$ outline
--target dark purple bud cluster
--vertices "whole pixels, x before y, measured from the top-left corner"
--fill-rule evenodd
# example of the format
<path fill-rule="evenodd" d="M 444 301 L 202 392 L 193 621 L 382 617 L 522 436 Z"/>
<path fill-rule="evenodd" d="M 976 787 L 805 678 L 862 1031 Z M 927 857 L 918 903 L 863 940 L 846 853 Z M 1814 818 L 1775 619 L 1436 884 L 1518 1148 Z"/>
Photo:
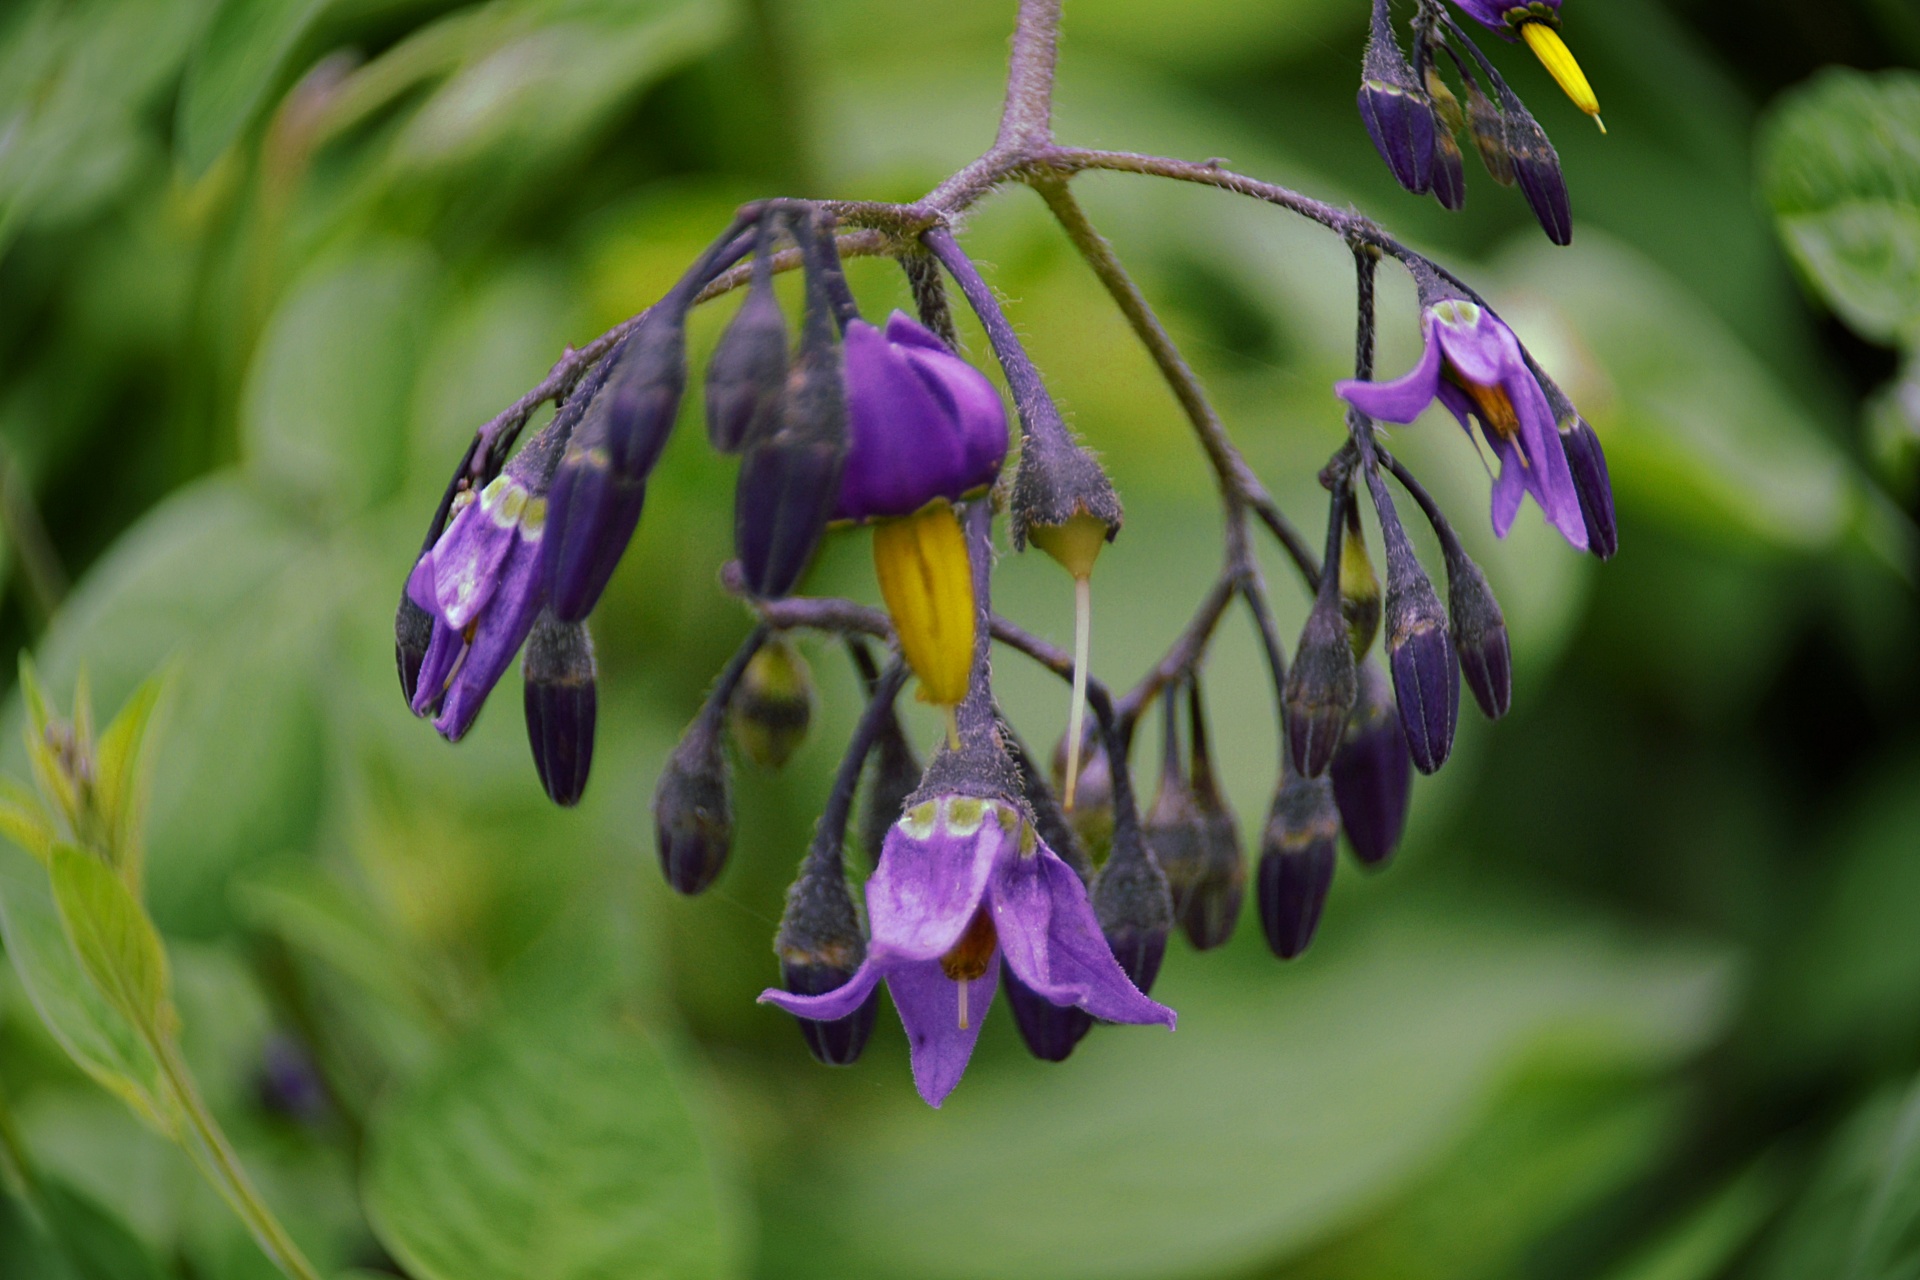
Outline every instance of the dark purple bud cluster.
<path fill-rule="evenodd" d="M 1463 208 L 1466 196 L 1463 156 L 1458 137 L 1466 132 L 1495 183 L 1518 187 L 1550 240 L 1559 245 L 1570 244 L 1573 231 L 1570 201 L 1558 156 L 1540 124 L 1489 60 L 1438 0 L 1419 0 L 1412 25 L 1413 55 L 1410 63 L 1392 23 L 1389 0 L 1375 0 L 1358 101 L 1367 132 L 1398 182 L 1413 194 L 1431 194 L 1449 211 Z M 1515 6 L 1455 0 L 1470 16 L 1508 39 L 1524 38 L 1581 108 L 1598 118 L 1590 87 L 1557 35 L 1559 3 Z M 1467 102 L 1464 108 L 1439 71 L 1443 54 L 1460 78 Z"/>

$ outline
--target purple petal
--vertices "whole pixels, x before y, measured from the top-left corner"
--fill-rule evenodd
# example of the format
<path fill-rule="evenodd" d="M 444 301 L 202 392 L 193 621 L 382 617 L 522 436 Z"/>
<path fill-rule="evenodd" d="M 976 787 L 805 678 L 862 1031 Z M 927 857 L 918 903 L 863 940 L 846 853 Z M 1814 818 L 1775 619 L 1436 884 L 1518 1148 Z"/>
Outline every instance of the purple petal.
<path fill-rule="evenodd" d="M 451 681 L 434 727 L 450 741 L 458 741 L 470 729 L 489 693 L 518 653 L 547 597 L 540 569 L 541 545 L 539 537 L 517 537 L 500 576 L 500 584 L 488 607 L 475 624 L 471 642 Z"/>
<path fill-rule="evenodd" d="M 910 514 L 938 496 L 955 497 L 965 457 L 953 420 L 901 353 L 873 326 L 856 320 L 846 328 L 844 349 L 850 446 L 841 480 L 835 518 L 856 519 Z"/>
<path fill-rule="evenodd" d="M 966 1018 L 961 1019 L 961 983 L 948 978 L 937 961 L 889 965 L 886 975 L 889 991 L 909 1040 L 911 1062 L 916 1088 L 928 1105 L 938 1108 L 962 1077 L 991 1004 L 999 974 L 1000 960 L 996 950 L 983 974 L 966 985 Z"/>
<path fill-rule="evenodd" d="M 884 974 L 881 962 L 869 957 L 842 986 L 823 994 L 808 996 L 796 995 L 777 988 L 767 988 L 758 998 L 757 1003 L 771 1004 L 797 1017 L 818 1021 L 832 1021 L 847 1017 L 859 1010 Z"/>
<path fill-rule="evenodd" d="M 1515 519 L 1529 485 L 1529 469 L 1524 465 L 1514 444 L 1488 431 L 1485 435 L 1490 448 L 1501 461 L 1501 470 L 1492 490 L 1491 522 L 1497 537 L 1506 537 Z"/>
<path fill-rule="evenodd" d="M 1010 849 L 1011 839 L 998 819 L 999 807 L 978 800 L 950 797 L 914 807 L 888 832 L 878 867 L 865 889 L 874 951 L 910 960 L 934 960 L 953 948 L 971 921 L 986 892 L 995 863 Z"/>
<path fill-rule="evenodd" d="M 1559 530 L 1576 549 L 1587 549 L 1587 529 L 1562 440 L 1548 400 L 1534 377 L 1523 365 L 1509 372 L 1506 382 L 1507 392 L 1516 409 L 1532 469 L 1529 486 L 1549 523 Z"/>
<path fill-rule="evenodd" d="M 913 347 L 951 357 L 951 353 L 945 343 L 931 330 L 903 311 L 896 309 L 890 315 L 884 331 L 886 340 L 890 343 L 899 346 Z"/>
<path fill-rule="evenodd" d="M 1392 423 L 1411 423 L 1422 414 L 1441 388 L 1441 352 L 1433 332 L 1433 325 L 1428 325 L 1427 344 L 1421 359 L 1410 372 L 1397 380 L 1383 383 L 1347 380 L 1336 383 L 1336 394 L 1373 418 Z"/>
<path fill-rule="evenodd" d="M 465 505 L 433 547 L 434 599 L 430 607 L 454 628 L 463 628 L 481 613 L 499 585 L 501 569 L 514 543 L 519 518 L 528 494 L 504 474 L 485 486 L 477 500 Z"/>
<path fill-rule="evenodd" d="M 903 344 L 897 349 L 934 398 L 939 402 L 957 426 L 964 459 L 956 491 L 945 495 L 951 497 L 991 484 L 997 478 L 1008 448 L 1008 424 L 1004 405 L 992 382 L 977 368 L 949 352 L 934 336 L 897 311 L 886 329 L 889 341 L 899 342 L 898 333 L 917 335 L 913 345 Z M 931 340 L 931 345 L 916 340 L 919 335 Z"/>
<path fill-rule="evenodd" d="M 1463 301 L 1449 300 L 1435 305 L 1429 312 L 1428 320 L 1430 339 L 1438 342 L 1449 365 L 1466 381 L 1485 386 L 1502 384 L 1513 367 L 1525 368 L 1517 340 L 1507 326 L 1483 308 Z"/>
<path fill-rule="evenodd" d="M 431 614 L 437 615 L 438 611 L 434 593 L 435 569 L 432 549 L 422 554 L 408 577 L 405 590 L 407 597 L 415 605 Z"/>
<path fill-rule="evenodd" d="M 1175 1025 L 1175 1012 L 1144 996 L 1126 976 L 1104 939 L 1082 881 L 1062 860 L 1041 844 L 1032 858 L 1009 859 L 1001 865 L 991 888 L 991 904 L 997 933 L 1008 963 L 1024 984 L 1056 1005 L 1073 1005 L 1112 1023 Z"/>
<path fill-rule="evenodd" d="M 446 689 L 447 683 L 465 649 L 466 642 L 461 632 L 435 618 L 430 641 L 422 661 L 410 707 L 417 716 L 429 715 L 439 705 Z"/>

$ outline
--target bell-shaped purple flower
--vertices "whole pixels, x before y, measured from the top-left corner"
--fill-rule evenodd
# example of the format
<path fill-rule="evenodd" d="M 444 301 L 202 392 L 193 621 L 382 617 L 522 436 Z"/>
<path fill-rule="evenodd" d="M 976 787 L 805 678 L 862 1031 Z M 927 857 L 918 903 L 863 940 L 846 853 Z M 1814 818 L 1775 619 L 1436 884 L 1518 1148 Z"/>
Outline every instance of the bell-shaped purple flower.
<path fill-rule="evenodd" d="M 408 581 L 407 596 L 433 618 L 432 636 L 420 665 L 410 706 L 421 716 L 438 711 L 434 727 L 450 741 L 458 741 L 469 730 L 486 698 L 522 646 L 546 600 L 545 578 L 540 571 L 547 505 L 545 494 L 557 448 L 551 440 L 532 441 L 507 469 L 457 511 L 440 538 L 418 561 Z"/>
<path fill-rule="evenodd" d="M 939 1107 L 963 1073 L 992 1000 L 1002 957 L 1025 986 L 1055 1006 L 1074 1007 L 1113 1023 L 1175 1025 L 1175 1013 L 1141 994 L 1113 959 L 1079 876 L 1044 844 L 1017 808 L 1008 802 L 951 795 L 917 804 L 892 828 L 865 894 L 871 934 L 865 961 L 844 985 L 823 995 L 801 996 L 770 988 L 759 998 L 796 1016 L 825 1022 L 855 1013 L 883 977 L 907 1033 L 916 1087 L 928 1104 Z"/>
<path fill-rule="evenodd" d="M 953 354 L 933 332 L 897 310 L 882 331 L 861 320 L 851 321 L 844 335 L 844 366 L 850 445 L 833 518 L 858 521 L 910 515 L 940 497 L 953 501 L 995 482 L 1009 444 L 1006 415 L 997 391 L 983 373 Z"/>
<path fill-rule="evenodd" d="M 1485 308 L 1463 298 L 1446 297 L 1428 304 L 1422 316 L 1426 345 L 1420 363 L 1396 382 L 1341 381 L 1335 392 L 1371 418 L 1401 424 L 1414 422 L 1436 398 L 1471 432 L 1470 418 L 1480 421 L 1482 435 L 1502 463 L 1492 496 L 1492 524 L 1497 535 L 1505 537 L 1525 496 L 1531 494 L 1548 520 L 1575 548 L 1587 549 L 1589 535 L 1563 442 L 1545 394 L 1530 370 L 1519 342 L 1507 326 Z"/>

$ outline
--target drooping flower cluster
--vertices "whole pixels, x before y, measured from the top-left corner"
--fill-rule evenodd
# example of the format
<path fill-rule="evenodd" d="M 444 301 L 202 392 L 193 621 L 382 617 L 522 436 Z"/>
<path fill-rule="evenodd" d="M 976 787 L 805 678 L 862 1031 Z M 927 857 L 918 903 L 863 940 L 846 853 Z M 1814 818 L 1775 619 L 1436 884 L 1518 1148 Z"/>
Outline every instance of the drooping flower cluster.
<path fill-rule="evenodd" d="M 1504 618 L 1488 583 L 1432 497 L 1390 451 L 1376 423 L 1411 424 L 1437 401 L 1497 460 L 1490 524 L 1504 538 L 1528 496 L 1570 545 L 1609 558 L 1618 544 L 1607 466 L 1597 436 L 1497 314 L 1467 286 L 1355 215 L 1310 212 L 1349 241 L 1360 287 L 1356 377 L 1334 388 L 1347 405 L 1345 438 L 1320 476 L 1330 495 L 1324 551 L 1306 545 L 1238 454 L 1117 261 L 1065 193 L 1065 173 L 1042 194 L 1156 353 L 1193 420 L 1224 494 L 1228 557 L 1192 621 L 1136 686 L 1117 694 L 1090 673 L 1089 579 L 1123 517 L 1110 477 L 1067 425 L 995 297 L 935 205 L 869 206 L 862 215 L 906 271 L 918 313 L 869 324 L 847 287 L 833 208 L 793 199 L 750 204 L 659 303 L 555 371 L 556 416 L 513 451 L 527 415 L 508 413 L 481 431 L 456 470 L 406 584 L 395 631 L 408 705 L 452 741 L 464 736 L 516 653 L 523 652 L 526 725 L 541 785 L 562 806 L 582 798 L 592 763 L 597 671 L 587 622 L 633 536 L 689 381 L 686 318 L 703 296 L 747 287 L 704 373 L 707 439 L 736 459 L 733 560 L 720 576 L 755 622 L 658 775 L 652 805 L 660 868 L 677 892 L 700 894 L 723 876 L 734 845 L 732 747 L 766 769 L 790 757 L 816 718 L 809 667 L 789 636 L 811 630 L 846 642 L 867 697 L 788 897 L 775 943 L 780 983 L 761 997 L 796 1018 L 810 1053 L 830 1065 L 855 1063 L 874 1029 L 883 985 L 907 1033 L 919 1093 L 938 1107 L 960 1080 L 998 986 L 1031 1053 L 1061 1062 L 1098 1022 L 1174 1025 L 1174 1012 L 1149 998 L 1176 929 L 1200 952 L 1226 944 L 1250 895 L 1271 951 L 1290 960 L 1312 944 L 1334 879 L 1341 833 L 1364 868 L 1389 865 L 1407 826 L 1414 774 L 1437 771 L 1452 753 L 1463 679 L 1488 718 L 1509 710 L 1512 661 Z M 1436 0 L 1420 0 L 1410 67 L 1378 2 L 1360 101 L 1370 132 L 1402 183 L 1459 205 L 1458 107 L 1433 65 L 1444 50 L 1466 79 L 1473 130 L 1491 169 L 1520 183 L 1555 240 L 1570 234 L 1563 181 L 1543 133 Z M 1221 616 L 1238 601 L 1260 628 L 1282 734 L 1274 786 L 1252 867 L 1215 771 L 1201 676 Z M 1013 548 L 1039 547 L 1073 579 L 1077 622 L 1070 654 L 992 612 L 993 524 L 1000 513 Z M 999 641 L 1071 681 L 1066 728 L 1044 772 L 997 701 L 989 652 Z M 1374 276 L 1382 254 L 1405 264 L 1420 290 L 1423 357 L 1400 379 L 1373 379 Z M 882 610 L 798 593 L 824 539 L 868 538 Z M 1290 554 L 1313 601 L 1289 662 L 1249 542 L 1254 515 Z M 1460 0 L 1471 17 L 1533 47 L 1579 102 L 1592 99 L 1556 35 L 1558 0 L 1505 8 Z M 950 278 L 984 328 L 1019 414 L 1019 465 L 1004 478 L 1010 420 L 999 389 L 961 355 L 946 302 Z M 1142 717 L 1159 705 L 1163 738 L 1158 792 L 1143 812 L 1135 797 L 1129 747 Z M 1423 511 L 1446 563 L 1445 600 L 1422 567 L 1387 486 L 1391 479 Z M 913 743 L 896 705 L 909 679 L 947 721 L 937 742 Z M 773 288 L 776 271 L 797 265 L 804 277 L 797 335 Z M 848 881 L 848 834 L 872 867 L 859 892 Z M 1376 517 L 1385 580 L 1367 547 L 1366 506 Z"/>

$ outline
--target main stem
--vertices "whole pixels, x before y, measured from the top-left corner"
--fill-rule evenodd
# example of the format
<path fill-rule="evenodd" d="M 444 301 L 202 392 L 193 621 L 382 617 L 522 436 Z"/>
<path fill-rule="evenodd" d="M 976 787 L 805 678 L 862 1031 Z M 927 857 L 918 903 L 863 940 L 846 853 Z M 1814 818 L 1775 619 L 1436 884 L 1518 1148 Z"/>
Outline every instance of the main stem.
<path fill-rule="evenodd" d="M 1030 150 L 1051 144 L 1051 111 L 1057 61 L 1058 38 L 1063 0 L 1022 0 L 1013 36 L 1008 85 L 995 150 Z"/>

